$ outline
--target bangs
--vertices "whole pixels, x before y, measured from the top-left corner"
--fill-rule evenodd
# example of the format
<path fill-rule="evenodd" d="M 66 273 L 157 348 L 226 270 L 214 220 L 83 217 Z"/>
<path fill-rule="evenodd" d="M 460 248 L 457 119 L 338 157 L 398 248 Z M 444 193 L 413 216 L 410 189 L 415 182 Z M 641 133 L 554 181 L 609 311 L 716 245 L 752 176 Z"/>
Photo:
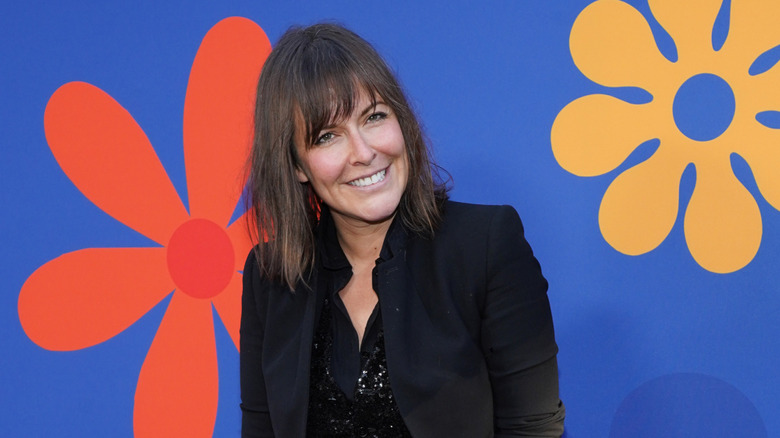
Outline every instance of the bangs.
<path fill-rule="evenodd" d="M 349 117 L 354 110 L 361 93 L 366 93 L 372 105 L 376 105 L 377 99 L 384 94 L 380 91 L 384 71 L 369 71 L 373 66 L 369 63 L 362 63 L 342 47 L 330 45 L 319 47 L 314 47 L 310 47 L 303 51 L 298 76 L 293 92 L 293 98 L 296 102 L 305 127 L 305 149 L 310 148 L 316 141 L 321 131 L 337 124 Z"/>
<path fill-rule="evenodd" d="M 299 171 L 303 168 L 299 149 L 311 149 L 323 131 L 346 122 L 367 101 L 374 106 L 380 101 L 387 105 L 396 119 L 403 136 L 405 157 L 408 161 L 408 178 L 398 209 L 398 216 L 407 230 L 428 238 L 432 237 L 439 222 L 448 187 L 431 171 L 439 168 L 430 161 L 425 136 L 400 84 L 389 66 L 369 43 L 353 32 L 337 24 L 321 23 L 305 27 L 292 27 L 284 33 L 265 61 L 257 85 L 254 119 L 254 136 L 248 165 L 250 194 L 247 199 L 254 222 L 252 235 L 261 243 L 255 247 L 259 269 L 271 281 L 279 281 L 287 286 L 292 293 L 301 285 L 313 291 L 310 283 L 312 270 L 319 257 L 315 236 L 324 203 L 318 196 L 311 183 L 302 183 Z"/>

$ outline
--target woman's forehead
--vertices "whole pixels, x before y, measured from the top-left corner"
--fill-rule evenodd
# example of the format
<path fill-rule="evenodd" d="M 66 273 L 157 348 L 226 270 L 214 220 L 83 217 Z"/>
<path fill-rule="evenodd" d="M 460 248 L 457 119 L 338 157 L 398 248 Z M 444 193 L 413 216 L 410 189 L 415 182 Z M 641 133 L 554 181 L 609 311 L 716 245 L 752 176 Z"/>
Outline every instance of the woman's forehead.
<path fill-rule="evenodd" d="M 327 94 L 323 96 L 315 102 L 309 102 L 309 108 L 299 105 L 300 112 L 307 125 L 312 127 L 321 125 L 326 126 L 338 123 L 348 118 L 357 111 L 362 111 L 369 107 L 373 107 L 384 100 L 375 92 L 370 91 L 366 86 L 357 85 L 350 90 L 338 90 L 332 87 L 328 88 Z"/>

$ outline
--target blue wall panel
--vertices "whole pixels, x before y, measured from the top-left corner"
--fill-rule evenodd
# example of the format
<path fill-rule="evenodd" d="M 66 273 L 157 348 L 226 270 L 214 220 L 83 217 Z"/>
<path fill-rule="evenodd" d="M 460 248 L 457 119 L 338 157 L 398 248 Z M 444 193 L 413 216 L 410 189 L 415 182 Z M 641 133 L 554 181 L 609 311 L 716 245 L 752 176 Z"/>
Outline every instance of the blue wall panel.
<path fill-rule="evenodd" d="M 605 192 L 616 177 L 669 145 L 665 139 L 642 146 L 614 170 L 589 178 L 569 173 L 554 156 L 550 133 L 557 116 L 571 101 L 590 94 L 607 94 L 638 102 L 654 98 L 632 88 L 613 89 L 588 79 L 573 61 L 569 38 L 576 19 L 592 1 L 388 2 L 172 2 L 140 1 L 130 2 L 13 2 L 0 14 L 0 77 L 2 84 L 0 147 L 3 249 L 0 255 L 3 396 L 0 400 L 0 426 L 4 436 L 132 436 L 135 386 L 145 357 L 172 300 L 170 294 L 128 328 L 105 342 L 75 351 L 50 351 L 35 344 L 22 328 L 18 304 L 22 286 L 38 268 L 64 254 L 86 248 L 155 247 L 159 245 L 106 214 L 76 188 L 54 158 L 44 134 L 44 110 L 54 92 L 65 83 L 80 80 L 101 88 L 126 109 L 143 129 L 187 208 L 187 189 L 181 127 L 190 68 L 204 35 L 223 18 L 240 15 L 258 23 L 273 44 L 289 25 L 327 19 L 342 22 L 375 44 L 397 71 L 424 124 L 439 163 L 454 176 L 454 200 L 515 205 L 523 219 L 529 239 L 548 279 L 560 351 L 561 397 L 567 405 L 567 437 L 780 436 L 780 336 L 777 260 L 780 256 L 780 216 L 766 187 L 780 181 L 780 172 L 763 184 L 754 174 L 756 165 L 780 166 L 777 154 L 768 153 L 762 163 L 739 156 L 731 157 L 735 174 L 756 201 L 762 222 L 760 248 L 744 267 L 716 274 L 692 257 L 682 221 L 701 174 L 694 165 L 668 177 L 679 179 L 679 211 L 671 231 L 656 248 L 639 255 L 625 255 L 606 242 L 599 225 L 599 207 Z M 661 53 L 679 66 L 687 58 L 676 50 L 675 33 L 661 24 L 674 22 L 663 11 L 683 24 L 714 23 L 716 44 L 739 36 L 767 51 L 780 43 L 780 36 L 757 25 L 737 27 L 730 14 L 756 7 L 766 19 L 780 20 L 780 9 L 771 2 L 711 1 L 685 2 L 688 11 L 677 10 L 674 2 L 632 0 L 625 3 L 649 23 Z M 216 311 L 213 316 L 219 372 L 219 395 L 215 427 L 204 436 L 238 436 L 238 352 Z M 755 95 L 765 97 L 763 111 L 780 110 L 772 58 Z M 736 149 L 765 141 L 777 148 L 780 142 L 773 129 L 729 133 Z M 726 78 L 737 99 L 736 114 L 743 110 L 741 88 Z M 703 108 L 702 124 L 723 108 Z M 598 0 L 607 9 L 624 5 L 616 0 Z M 608 29 L 623 18 L 619 14 L 602 24 Z M 605 125 L 606 137 L 624 127 Z M 695 92 L 687 106 L 695 109 Z"/>

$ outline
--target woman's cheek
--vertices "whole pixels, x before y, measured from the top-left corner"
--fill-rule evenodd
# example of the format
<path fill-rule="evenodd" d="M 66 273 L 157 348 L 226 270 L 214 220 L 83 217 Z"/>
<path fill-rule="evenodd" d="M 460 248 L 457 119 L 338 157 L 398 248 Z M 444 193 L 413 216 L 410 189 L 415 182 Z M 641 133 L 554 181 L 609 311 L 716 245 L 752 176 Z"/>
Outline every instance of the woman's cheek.
<path fill-rule="evenodd" d="M 343 166 L 343 159 L 337 148 L 328 148 L 328 150 L 322 150 L 314 155 L 311 164 L 312 166 L 310 170 L 313 177 L 323 183 L 335 182 L 339 179 Z"/>

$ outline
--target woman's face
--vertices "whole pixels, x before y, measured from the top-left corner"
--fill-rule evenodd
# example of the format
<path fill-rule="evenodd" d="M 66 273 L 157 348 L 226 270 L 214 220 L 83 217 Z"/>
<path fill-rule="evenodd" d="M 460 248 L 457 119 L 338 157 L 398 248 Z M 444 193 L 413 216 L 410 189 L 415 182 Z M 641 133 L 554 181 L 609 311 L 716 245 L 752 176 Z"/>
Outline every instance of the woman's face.
<path fill-rule="evenodd" d="M 307 149 L 301 140 L 297 141 L 297 150 L 302 166 L 296 170 L 300 183 L 309 182 L 316 193 L 330 209 L 336 221 L 355 225 L 380 223 L 392 219 L 408 181 L 408 166 L 403 135 L 396 116 L 379 97 L 374 107 L 367 93 L 361 92 L 352 113 L 345 119 L 317 133 L 314 145 Z"/>

